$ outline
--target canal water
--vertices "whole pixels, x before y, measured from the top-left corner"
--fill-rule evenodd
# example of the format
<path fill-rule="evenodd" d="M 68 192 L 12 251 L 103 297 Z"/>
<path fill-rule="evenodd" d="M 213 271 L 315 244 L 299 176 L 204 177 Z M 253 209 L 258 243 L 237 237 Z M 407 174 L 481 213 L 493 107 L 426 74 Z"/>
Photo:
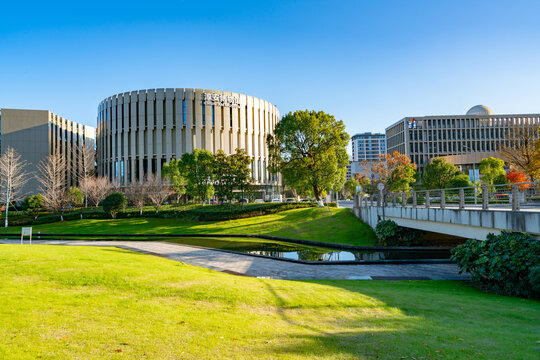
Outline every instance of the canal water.
<path fill-rule="evenodd" d="M 315 246 L 258 239 L 256 238 L 216 238 L 182 237 L 180 238 L 170 238 L 164 239 L 164 241 L 224 250 L 269 257 L 317 262 L 356 262 L 386 260 L 415 260 L 432 259 L 441 260 L 450 258 L 450 253 L 448 249 L 436 249 L 420 250 L 416 249 L 406 250 L 371 250 L 353 251 Z"/>

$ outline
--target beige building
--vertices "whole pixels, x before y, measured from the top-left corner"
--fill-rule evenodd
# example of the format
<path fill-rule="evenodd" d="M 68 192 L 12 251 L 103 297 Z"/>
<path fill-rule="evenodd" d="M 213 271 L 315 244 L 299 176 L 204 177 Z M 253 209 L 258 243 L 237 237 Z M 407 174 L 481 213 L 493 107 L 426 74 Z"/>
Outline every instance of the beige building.
<path fill-rule="evenodd" d="M 160 177 L 163 164 L 195 149 L 206 149 L 213 153 L 220 149 L 229 154 L 234 153 L 237 148 L 244 148 L 253 159 L 252 168 L 256 185 L 269 191 L 280 183 L 278 174 L 271 174 L 268 170 L 268 153 L 266 145 L 266 136 L 272 133 L 280 118 L 279 110 L 267 101 L 250 96 L 225 91 L 182 88 L 167 88 L 132 91 L 118 94 L 106 98 L 99 104 L 98 111 L 97 143 L 98 153 L 98 174 L 125 185 L 137 181 L 142 181 L 147 174 L 155 174 Z"/>
<path fill-rule="evenodd" d="M 59 153 L 64 155 L 67 164 L 66 179 L 67 186 L 77 186 L 77 180 L 78 158 L 76 154 L 77 146 L 94 145 L 95 141 L 95 128 L 73 122 L 54 114 L 47 110 L 0 109 L 1 133 L 1 150 L 2 154 L 8 147 L 14 148 L 28 164 L 27 171 L 33 173 L 24 190 L 28 195 L 39 193 L 39 185 L 34 176 L 37 172 L 37 164 L 51 154 Z"/>
<path fill-rule="evenodd" d="M 512 138 L 518 129 L 524 127 L 533 131 L 538 135 L 538 129 L 540 125 L 540 114 L 508 114 L 502 115 L 494 114 L 487 106 L 477 105 L 472 108 L 464 115 L 425 116 L 419 117 L 407 117 L 395 123 L 386 129 L 387 147 L 387 152 L 392 153 L 396 151 L 409 156 L 422 172 L 429 160 L 438 157 L 446 157 L 450 161 L 457 161 L 462 165 L 475 166 L 483 157 L 497 156 L 502 144 L 509 144 L 508 138 Z M 475 156 L 464 157 L 455 155 L 475 154 Z"/>

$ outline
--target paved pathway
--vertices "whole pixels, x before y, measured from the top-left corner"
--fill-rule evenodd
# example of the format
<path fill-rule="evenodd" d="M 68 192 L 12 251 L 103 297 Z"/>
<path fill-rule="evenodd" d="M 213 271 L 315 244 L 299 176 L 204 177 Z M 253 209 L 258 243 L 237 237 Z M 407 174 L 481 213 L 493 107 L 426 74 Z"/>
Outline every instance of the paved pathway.
<path fill-rule="evenodd" d="M 38 240 L 32 243 L 37 244 L 91 246 L 112 246 L 165 257 L 170 259 L 189 264 L 226 272 L 264 278 L 285 279 L 403 279 L 430 279 L 467 280 L 469 276 L 458 273 L 458 267 L 453 264 L 407 264 L 369 265 L 319 265 L 303 264 L 270 259 L 195 247 L 186 245 L 149 241 L 106 241 Z M 0 244 L 18 244 L 21 240 L 14 240 L 0 239 Z"/>

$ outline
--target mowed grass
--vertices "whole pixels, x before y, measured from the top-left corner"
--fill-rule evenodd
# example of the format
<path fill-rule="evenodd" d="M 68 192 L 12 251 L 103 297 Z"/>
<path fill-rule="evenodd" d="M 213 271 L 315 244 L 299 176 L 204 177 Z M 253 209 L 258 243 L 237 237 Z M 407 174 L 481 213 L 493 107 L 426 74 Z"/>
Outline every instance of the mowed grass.
<path fill-rule="evenodd" d="M 0 358 L 5 359 L 109 359 L 375 359 L 537 359 L 540 351 L 540 302 L 483 293 L 463 283 L 446 281 L 287 281 L 239 277 L 183 264 L 166 259 L 115 248 L 53 246 L 0 245 Z"/>
<path fill-rule="evenodd" d="M 328 210 L 328 208 L 306 208 L 285 211 L 280 213 L 249 218 L 215 222 L 203 222 L 178 219 L 144 218 L 136 218 L 111 220 L 79 220 L 39 225 L 33 226 L 33 232 L 52 233 L 101 234 L 199 234 L 261 234 L 332 243 L 338 243 L 356 245 L 373 245 L 376 241 L 376 236 L 370 227 L 356 218 L 349 209 L 343 208 Z M 0 232 L 13 232 L 20 233 L 20 227 L 1 228 Z"/>

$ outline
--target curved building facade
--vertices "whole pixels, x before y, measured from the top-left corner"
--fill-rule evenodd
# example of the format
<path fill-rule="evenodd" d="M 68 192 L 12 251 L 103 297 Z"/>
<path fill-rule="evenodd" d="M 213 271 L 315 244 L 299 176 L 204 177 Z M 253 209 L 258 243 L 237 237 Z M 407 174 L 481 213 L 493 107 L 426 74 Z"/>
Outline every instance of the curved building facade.
<path fill-rule="evenodd" d="M 252 167 L 255 184 L 264 187 L 275 187 L 279 182 L 279 176 L 268 172 L 268 153 L 266 145 L 266 136 L 272 133 L 280 118 L 279 110 L 267 101 L 250 96 L 225 91 L 182 88 L 168 88 L 132 91 L 109 96 L 99 104 L 97 124 L 98 174 L 117 181 L 124 186 L 136 181 L 142 181 L 147 174 L 155 174 L 160 177 L 163 164 L 195 149 L 204 149 L 214 153 L 221 149 L 227 154 L 235 153 L 236 148 L 244 148 L 253 160 Z"/>

